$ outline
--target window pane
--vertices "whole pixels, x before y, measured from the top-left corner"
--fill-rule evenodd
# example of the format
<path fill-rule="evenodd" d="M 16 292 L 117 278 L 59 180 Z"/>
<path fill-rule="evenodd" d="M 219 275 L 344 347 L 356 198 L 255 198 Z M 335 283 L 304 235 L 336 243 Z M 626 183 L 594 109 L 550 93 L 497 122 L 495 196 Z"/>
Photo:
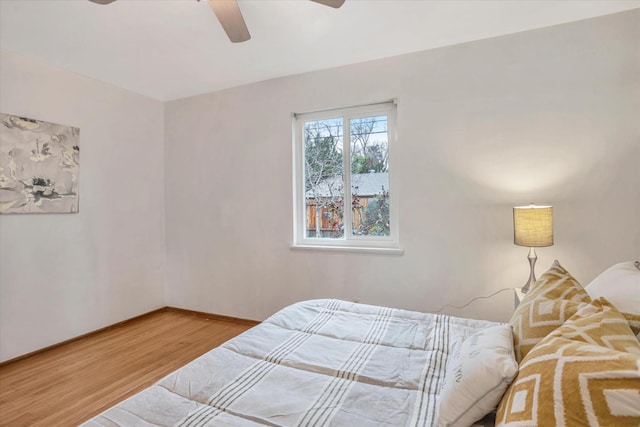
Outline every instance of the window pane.
<path fill-rule="evenodd" d="M 304 155 L 305 159 L 304 172 L 305 187 L 306 233 L 306 238 L 343 238 L 344 234 L 343 215 L 344 193 L 343 170 L 343 127 L 341 118 L 304 122 Z"/>
<path fill-rule="evenodd" d="M 350 120 L 350 153 L 352 201 L 352 231 L 353 235 L 370 236 L 390 236 L 388 154 L 388 117 L 385 115 L 360 118 Z"/>

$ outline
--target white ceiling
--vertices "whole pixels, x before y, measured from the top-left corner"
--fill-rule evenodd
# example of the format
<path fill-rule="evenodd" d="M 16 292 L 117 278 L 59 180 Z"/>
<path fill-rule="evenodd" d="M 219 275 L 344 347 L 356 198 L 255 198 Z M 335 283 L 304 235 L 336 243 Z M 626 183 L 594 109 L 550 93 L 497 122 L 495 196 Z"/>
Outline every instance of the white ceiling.
<path fill-rule="evenodd" d="M 239 4 L 252 36 L 250 41 L 239 44 L 230 43 L 206 0 L 119 0 L 105 7 L 83 0 L 0 0 L 0 48 L 42 59 L 57 66 L 163 101 L 185 97 L 272 78 L 343 65 L 563 23 L 640 7 L 640 1 L 563 1 L 553 0 L 533 1 L 347 0 L 342 8 L 334 9 L 306 0 L 239 0 Z"/>

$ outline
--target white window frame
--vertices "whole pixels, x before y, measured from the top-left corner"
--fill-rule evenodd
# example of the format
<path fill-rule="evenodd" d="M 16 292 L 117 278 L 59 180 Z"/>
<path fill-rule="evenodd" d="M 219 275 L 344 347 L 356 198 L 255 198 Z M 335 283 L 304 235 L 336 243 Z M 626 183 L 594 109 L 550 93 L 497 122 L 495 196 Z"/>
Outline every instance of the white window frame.
<path fill-rule="evenodd" d="M 396 119 L 397 101 L 393 100 L 385 102 L 360 106 L 319 111 L 307 113 L 293 114 L 293 194 L 294 227 L 292 249 L 337 250 L 371 253 L 403 254 L 399 242 L 398 200 L 399 196 L 398 188 L 394 185 L 393 176 L 396 165 L 393 164 L 397 138 Z M 388 119 L 387 127 L 388 131 L 389 192 L 390 228 L 390 236 L 360 236 L 352 234 L 352 210 L 346 207 L 351 205 L 346 203 L 343 213 L 344 234 L 343 238 L 306 238 L 306 213 L 304 175 L 304 122 L 335 118 L 342 118 L 343 124 L 343 177 L 345 193 L 344 200 L 351 200 L 351 163 L 350 120 L 374 115 L 386 115 Z"/>

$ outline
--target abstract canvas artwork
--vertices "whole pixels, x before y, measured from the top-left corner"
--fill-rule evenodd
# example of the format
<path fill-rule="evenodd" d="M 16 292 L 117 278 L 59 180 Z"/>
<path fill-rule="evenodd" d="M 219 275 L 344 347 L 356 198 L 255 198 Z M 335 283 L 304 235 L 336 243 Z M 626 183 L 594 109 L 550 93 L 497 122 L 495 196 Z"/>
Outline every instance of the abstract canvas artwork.
<path fill-rule="evenodd" d="M 0 214 L 21 213 L 77 213 L 79 208 L 78 180 L 79 176 L 79 128 L 0 113 Z"/>

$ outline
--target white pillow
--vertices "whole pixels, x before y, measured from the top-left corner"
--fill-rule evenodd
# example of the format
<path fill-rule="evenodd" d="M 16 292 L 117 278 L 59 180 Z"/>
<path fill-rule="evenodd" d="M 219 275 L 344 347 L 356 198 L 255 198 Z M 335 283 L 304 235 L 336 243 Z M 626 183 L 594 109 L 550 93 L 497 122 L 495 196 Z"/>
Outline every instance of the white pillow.
<path fill-rule="evenodd" d="M 518 366 L 514 355 L 512 329 L 509 324 L 490 327 L 477 332 L 466 339 L 448 360 L 444 382 L 440 392 L 438 414 L 438 425 L 442 427 L 447 426 L 469 426 L 495 409 L 507 388 L 518 372 Z"/>
<path fill-rule="evenodd" d="M 640 270 L 633 261 L 616 264 L 604 271 L 585 287 L 585 289 L 593 299 L 604 297 L 616 307 L 621 312 L 640 315 Z"/>

